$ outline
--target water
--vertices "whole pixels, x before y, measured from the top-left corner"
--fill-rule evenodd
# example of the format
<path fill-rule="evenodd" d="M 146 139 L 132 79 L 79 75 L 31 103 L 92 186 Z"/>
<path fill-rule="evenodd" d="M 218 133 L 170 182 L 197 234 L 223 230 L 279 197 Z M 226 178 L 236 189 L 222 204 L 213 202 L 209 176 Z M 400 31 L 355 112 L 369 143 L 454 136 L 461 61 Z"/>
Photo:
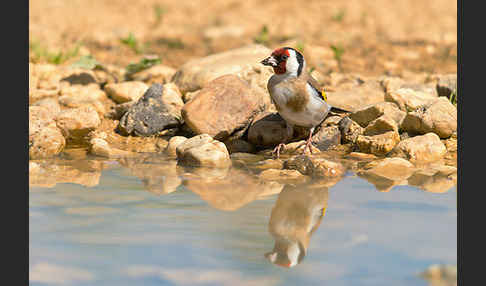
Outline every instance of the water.
<path fill-rule="evenodd" d="M 249 177 L 245 172 L 234 170 L 229 173 L 182 169 L 163 157 L 149 161 L 111 161 L 79 160 L 66 163 L 47 163 L 50 171 L 31 179 L 29 198 L 30 233 L 29 254 L 29 275 L 31 285 L 429 285 L 418 274 L 432 264 L 456 264 L 457 212 L 456 205 L 457 193 L 455 185 L 441 193 L 432 193 L 409 185 L 398 185 L 388 192 L 380 192 L 368 181 L 349 172 L 336 184 L 328 188 L 310 183 L 298 186 L 263 184 Z M 278 266 L 290 264 L 294 267 Z"/>

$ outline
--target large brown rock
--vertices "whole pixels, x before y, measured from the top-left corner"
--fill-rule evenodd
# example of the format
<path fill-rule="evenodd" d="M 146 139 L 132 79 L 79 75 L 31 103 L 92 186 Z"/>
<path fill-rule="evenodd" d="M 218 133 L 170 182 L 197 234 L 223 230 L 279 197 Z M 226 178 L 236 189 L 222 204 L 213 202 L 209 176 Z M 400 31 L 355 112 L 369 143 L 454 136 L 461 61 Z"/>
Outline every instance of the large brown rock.
<path fill-rule="evenodd" d="M 441 138 L 449 138 L 457 128 L 457 108 L 445 97 L 440 97 L 433 102 L 415 111 L 408 113 L 402 123 L 401 127 L 403 130 L 413 134 L 425 134 L 431 132 L 436 133 Z"/>
<path fill-rule="evenodd" d="M 264 101 L 262 96 L 252 91 L 247 83 L 234 75 L 224 75 L 212 81 L 197 94 L 198 95 L 183 106 L 182 113 L 182 117 L 189 128 L 196 134 L 208 134 L 218 140 L 223 140 L 229 136 L 235 131 L 246 127 L 257 113 L 261 112 L 265 107 Z"/>
<path fill-rule="evenodd" d="M 47 108 L 42 106 L 31 106 L 29 109 L 29 159 L 38 159 L 50 157 L 61 152 L 65 146 L 66 142 L 61 130 L 57 127 L 54 118 L 55 114 Z"/>
<path fill-rule="evenodd" d="M 397 124 L 401 123 L 406 114 L 406 112 L 400 110 L 397 105 L 391 102 L 382 102 L 368 106 L 362 108 L 349 115 L 350 119 L 356 122 L 362 127 L 366 127 L 372 121 L 382 116 L 382 115 L 386 115 L 390 117 L 395 120 Z"/>
<path fill-rule="evenodd" d="M 434 133 L 427 133 L 427 134 L 406 139 L 397 144 L 394 149 L 390 152 L 389 156 L 404 158 L 408 160 L 413 163 L 419 162 L 422 163 L 434 162 L 442 158 L 446 152 L 446 148 L 438 136 Z"/>

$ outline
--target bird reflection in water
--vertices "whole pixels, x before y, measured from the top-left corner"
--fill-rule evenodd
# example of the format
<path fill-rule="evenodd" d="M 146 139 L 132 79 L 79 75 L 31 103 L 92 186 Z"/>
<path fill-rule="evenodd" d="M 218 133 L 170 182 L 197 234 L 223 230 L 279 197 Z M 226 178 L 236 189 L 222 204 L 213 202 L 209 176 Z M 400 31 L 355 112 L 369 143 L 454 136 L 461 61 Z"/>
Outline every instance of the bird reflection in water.
<path fill-rule="evenodd" d="M 328 197 L 328 189 L 321 186 L 301 186 L 286 185 L 283 190 L 279 195 L 271 213 L 269 224 L 269 230 L 275 241 L 274 249 L 264 255 L 271 262 L 279 266 L 292 267 L 300 263 L 306 255 L 311 236 L 319 226 L 326 212 Z"/>

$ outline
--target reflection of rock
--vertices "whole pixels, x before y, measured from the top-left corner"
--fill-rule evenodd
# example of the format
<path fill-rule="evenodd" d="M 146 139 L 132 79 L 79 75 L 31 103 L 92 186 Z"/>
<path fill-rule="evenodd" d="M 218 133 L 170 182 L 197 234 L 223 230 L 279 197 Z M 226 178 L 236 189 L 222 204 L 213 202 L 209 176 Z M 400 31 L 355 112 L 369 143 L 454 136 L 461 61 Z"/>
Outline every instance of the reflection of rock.
<path fill-rule="evenodd" d="M 384 158 L 386 159 L 371 162 L 364 166 L 365 171 L 364 169 L 363 173 L 371 174 L 383 177 L 390 180 L 397 181 L 401 181 L 406 179 L 411 176 L 415 169 L 413 165 L 408 161 L 404 159 L 400 158 Z"/>
<path fill-rule="evenodd" d="M 431 286 L 457 286 L 457 266 L 453 265 L 439 265 L 435 264 L 430 266 L 423 272 L 419 275 L 429 282 Z"/>
<path fill-rule="evenodd" d="M 73 183 L 89 187 L 98 186 L 101 175 L 101 171 L 103 167 L 103 162 L 94 160 L 62 160 L 57 159 L 53 160 L 46 160 L 34 162 L 36 164 L 29 164 L 29 187 L 42 187 L 51 188 L 60 183 Z"/>
<path fill-rule="evenodd" d="M 370 183 L 374 185 L 377 190 L 381 192 L 387 192 L 391 190 L 394 186 L 401 185 L 405 185 L 408 183 L 405 181 L 395 181 L 372 173 L 360 172 L 358 176 L 365 179 L 366 180 Z"/>
<path fill-rule="evenodd" d="M 180 179 L 176 168 L 177 162 L 173 160 L 168 160 L 154 156 L 145 157 L 141 156 L 139 157 L 119 159 L 121 165 L 129 169 L 132 174 L 140 178 L 145 187 L 148 191 L 159 195 L 174 192 L 181 183 L 181 179 Z"/>
<path fill-rule="evenodd" d="M 310 238 L 315 231 L 319 226 L 327 208 L 328 194 L 328 189 L 320 187 L 314 188 L 304 188 L 301 186 L 296 186 L 286 185 L 280 194 L 272 210 L 269 223 L 269 231 L 275 240 L 275 244 L 273 250 L 265 255 L 271 262 L 277 265 L 287 267 L 292 267 L 300 263 L 307 253 Z"/>
<path fill-rule="evenodd" d="M 449 166 L 441 165 L 435 166 L 430 166 L 426 169 L 422 169 L 417 171 L 413 175 L 408 178 L 408 184 L 419 188 L 426 191 L 436 193 L 440 193 L 447 192 L 451 188 L 457 184 L 457 180 L 455 176 L 457 176 L 457 168 Z"/>
<path fill-rule="evenodd" d="M 204 172 L 197 174 L 197 170 L 203 168 L 195 168 L 194 173 L 192 170 L 183 183 L 188 189 L 197 194 L 204 200 L 208 202 L 214 208 L 222 210 L 231 211 L 238 209 L 247 204 L 259 198 L 264 194 L 269 195 L 278 193 L 283 186 L 274 182 L 262 182 L 240 170 L 232 169 L 228 172 L 226 176 L 217 178 L 208 178 Z"/>

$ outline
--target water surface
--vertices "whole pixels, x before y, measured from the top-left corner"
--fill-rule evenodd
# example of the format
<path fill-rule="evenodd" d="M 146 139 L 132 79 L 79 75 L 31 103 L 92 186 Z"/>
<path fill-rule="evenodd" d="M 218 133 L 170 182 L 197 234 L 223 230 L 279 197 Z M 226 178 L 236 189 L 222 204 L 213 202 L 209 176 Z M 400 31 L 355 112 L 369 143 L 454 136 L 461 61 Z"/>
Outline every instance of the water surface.
<path fill-rule="evenodd" d="M 62 163 L 52 163 L 41 176 L 32 177 L 29 198 L 29 273 L 31 285 L 429 285 L 418 274 L 432 264 L 456 264 L 457 192 L 455 186 L 434 193 L 411 185 L 397 185 L 387 192 L 381 192 L 366 179 L 349 172 L 338 182 L 330 186 L 310 182 L 298 185 L 259 182 L 244 171 L 234 168 L 228 172 L 179 168 L 175 162 L 164 157 L 157 157 L 149 160 L 66 160 Z"/>

